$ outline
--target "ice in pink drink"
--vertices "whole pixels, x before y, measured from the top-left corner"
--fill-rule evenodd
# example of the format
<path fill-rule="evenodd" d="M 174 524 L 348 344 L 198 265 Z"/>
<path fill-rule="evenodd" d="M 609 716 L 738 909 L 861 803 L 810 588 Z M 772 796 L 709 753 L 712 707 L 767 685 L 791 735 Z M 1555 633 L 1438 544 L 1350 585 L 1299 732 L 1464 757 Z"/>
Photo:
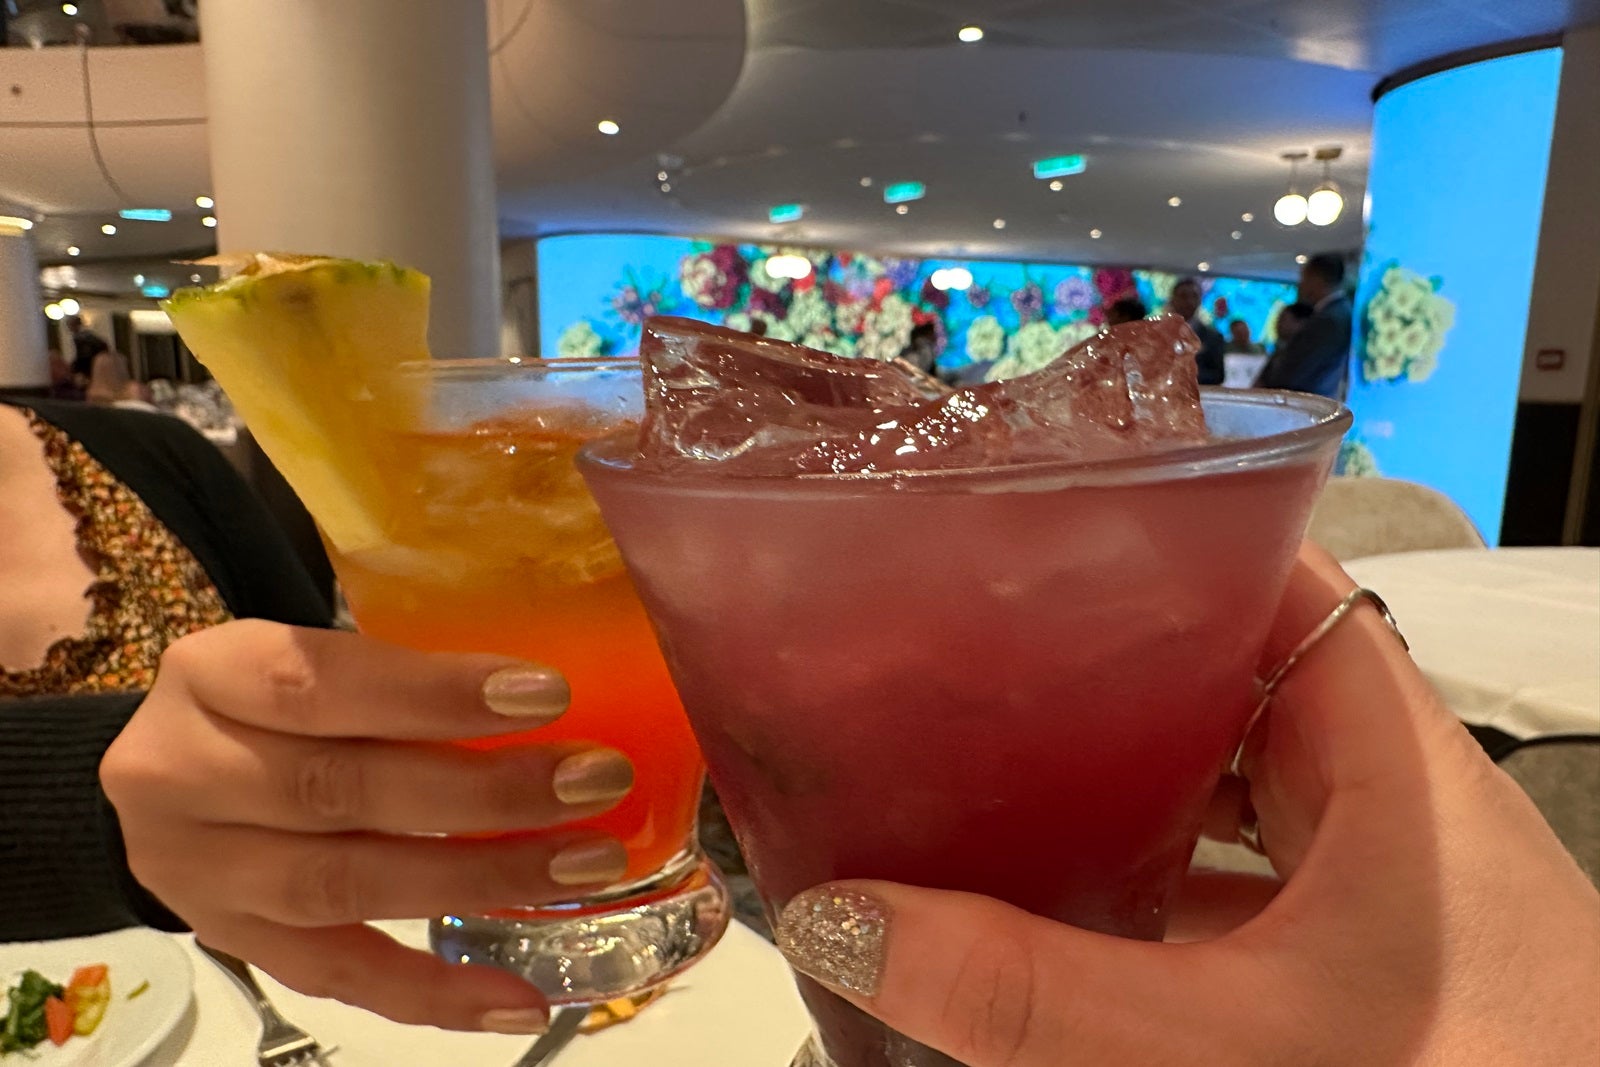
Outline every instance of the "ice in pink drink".
<path fill-rule="evenodd" d="M 716 419 L 660 375 L 643 459 L 620 447 L 591 456 L 585 474 L 635 578 L 755 883 L 773 914 L 796 892 L 836 878 L 874 878 L 981 893 L 1077 926 L 1130 937 L 1160 939 L 1207 800 L 1252 711 L 1256 659 L 1341 427 L 1334 404 L 1298 409 L 1218 399 L 1212 410 L 1242 405 L 1233 422 L 1281 429 L 1324 421 L 1282 454 L 1240 463 L 1255 443 L 1205 445 L 1192 382 L 1157 386 L 1158 367 L 1121 388 L 1128 428 L 1082 397 L 1117 393 L 1093 377 L 1147 345 L 1184 355 L 1172 322 L 1079 352 L 1080 382 L 1024 382 L 965 399 L 991 413 L 954 426 L 906 462 L 914 471 L 930 451 L 964 458 L 962 472 L 884 473 L 899 444 L 841 475 L 815 476 L 817 456 L 861 455 L 955 401 L 885 395 L 865 434 L 837 411 L 807 414 L 830 444 L 821 451 L 771 434 L 725 461 L 685 458 Z M 946 1064 L 805 979 L 801 984 L 826 1054 L 837 1067 Z M 781 367 L 747 389 L 739 359 L 718 359 L 726 384 L 757 395 L 777 378 L 789 413 L 807 402 Z M 1047 455 L 1050 420 L 1084 463 L 1017 464 Z M 1005 411 L 1011 401 L 1040 391 L 1069 396 L 1066 407 Z M 667 343 L 681 343 L 684 327 L 668 326 Z M 1191 445 L 1164 460 L 1149 450 Z"/>

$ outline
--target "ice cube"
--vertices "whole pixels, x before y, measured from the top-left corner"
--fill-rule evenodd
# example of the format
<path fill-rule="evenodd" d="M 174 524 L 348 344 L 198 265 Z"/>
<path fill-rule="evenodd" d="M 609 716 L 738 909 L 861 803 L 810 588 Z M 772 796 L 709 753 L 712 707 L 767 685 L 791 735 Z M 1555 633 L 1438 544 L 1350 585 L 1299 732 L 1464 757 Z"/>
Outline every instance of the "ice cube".
<path fill-rule="evenodd" d="M 1112 327 L 1105 335 L 1121 342 L 1135 418 L 1143 440 L 1150 443 L 1199 443 L 1208 434 L 1200 402 L 1196 357 L 1200 347 L 1199 340 L 1185 321 L 1169 313 L 1154 319 Z"/>
<path fill-rule="evenodd" d="M 1182 319 L 1168 317 L 1103 330 L 1033 374 L 929 397 L 925 384 L 894 365 L 872 360 L 843 358 L 684 319 L 658 318 L 646 322 L 640 351 L 645 363 L 647 413 L 641 432 L 640 462 L 659 470 L 694 465 L 737 477 L 989 467 L 1031 462 L 1106 459 L 1204 441 L 1194 358 L 1199 343 Z"/>
<path fill-rule="evenodd" d="M 659 466 L 671 466 L 674 461 L 717 462 L 726 473 L 757 473 L 778 463 L 769 473 L 794 473 L 787 461 L 826 441 L 846 442 L 880 424 L 911 413 L 928 399 L 912 378 L 895 365 L 873 360 L 848 359 L 687 319 L 660 317 L 645 322 L 639 352 L 644 361 L 647 413 L 641 432 L 641 452 Z"/>

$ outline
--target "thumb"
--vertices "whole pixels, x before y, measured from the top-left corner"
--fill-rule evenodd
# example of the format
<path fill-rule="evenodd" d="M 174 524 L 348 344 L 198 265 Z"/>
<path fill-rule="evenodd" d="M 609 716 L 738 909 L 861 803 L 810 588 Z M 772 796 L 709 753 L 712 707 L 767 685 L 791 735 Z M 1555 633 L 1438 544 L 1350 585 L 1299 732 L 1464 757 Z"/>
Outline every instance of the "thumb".
<path fill-rule="evenodd" d="M 1254 1017 L 1272 990 L 1259 964 L 1224 941 L 1185 945 L 1134 941 L 1086 931 L 1039 917 L 987 897 L 873 881 L 846 881 L 819 886 L 793 897 L 778 918 L 776 944 L 794 967 L 826 988 L 802 988 L 831 1058 L 842 1065 L 886 1044 L 883 1027 L 836 1003 L 838 996 L 897 1032 L 972 1067 L 1058 1067 L 1062 1063 L 1192 1063 L 1195 1048 L 1209 1048 L 1215 1063 L 1266 1062 L 1242 1044 L 1264 1038 Z M 933 1066 L 940 1059 L 906 1058 L 903 1062 Z"/>

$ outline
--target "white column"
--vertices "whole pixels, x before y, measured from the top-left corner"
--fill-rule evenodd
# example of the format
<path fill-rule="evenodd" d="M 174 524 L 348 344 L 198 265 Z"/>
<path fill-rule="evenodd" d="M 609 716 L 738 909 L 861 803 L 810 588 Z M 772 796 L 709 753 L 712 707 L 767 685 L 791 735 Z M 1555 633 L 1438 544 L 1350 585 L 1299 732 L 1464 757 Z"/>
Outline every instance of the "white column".
<path fill-rule="evenodd" d="M 30 237 L 23 231 L 0 227 L 0 388 L 18 388 L 33 389 L 50 385 L 49 366 L 37 257 Z"/>
<path fill-rule="evenodd" d="M 272 250 L 389 260 L 422 270 L 432 277 L 431 347 L 437 357 L 494 357 L 500 350 L 500 285 L 490 117 L 486 17 L 482 0 L 274 0 L 269 4 L 225 0 L 202 6 L 202 45 L 205 55 L 212 176 L 221 252 Z"/>

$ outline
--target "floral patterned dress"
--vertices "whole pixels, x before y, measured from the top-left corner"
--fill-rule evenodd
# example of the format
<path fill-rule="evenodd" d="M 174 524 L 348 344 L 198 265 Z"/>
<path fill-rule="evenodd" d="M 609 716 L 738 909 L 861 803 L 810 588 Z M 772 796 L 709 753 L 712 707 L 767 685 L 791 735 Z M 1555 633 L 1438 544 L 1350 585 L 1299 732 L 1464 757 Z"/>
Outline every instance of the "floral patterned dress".
<path fill-rule="evenodd" d="M 38 666 L 0 672 L 0 697 L 73 694 L 147 689 L 153 683 L 159 658 L 168 645 L 188 633 L 229 621 L 232 617 L 219 592 L 197 559 L 137 496 L 68 435 L 30 412 L 30 427 L 43 443 L 45 458 L 56 478 L 58 499 L 75 520 L 78 548 L 96 574 L 85 595 L 90 607 L 84 632 L 54 642 Z"/>

